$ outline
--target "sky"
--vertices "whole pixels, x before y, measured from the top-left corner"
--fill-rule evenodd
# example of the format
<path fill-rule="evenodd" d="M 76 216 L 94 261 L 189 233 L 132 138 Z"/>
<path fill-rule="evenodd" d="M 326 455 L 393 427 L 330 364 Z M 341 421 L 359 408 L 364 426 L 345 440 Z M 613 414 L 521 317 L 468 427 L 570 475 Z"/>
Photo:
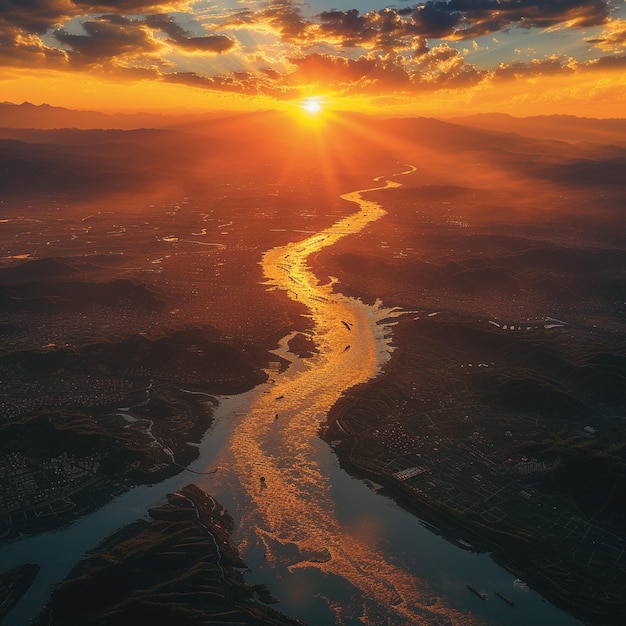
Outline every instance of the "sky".
<path fill-rule="evenodd" d="M 444 0 L 384 2 L 269 0 L 0 0 L 0 101 L 114 111 L 184 111 L 245 110 L 292 107 L 306 98 L 317 98 L 324 106 L 387 115 L 453 115 L 497 111 L 519 116 L 561 113 L 592 117 L 626 117 L 626 0 Z"/>

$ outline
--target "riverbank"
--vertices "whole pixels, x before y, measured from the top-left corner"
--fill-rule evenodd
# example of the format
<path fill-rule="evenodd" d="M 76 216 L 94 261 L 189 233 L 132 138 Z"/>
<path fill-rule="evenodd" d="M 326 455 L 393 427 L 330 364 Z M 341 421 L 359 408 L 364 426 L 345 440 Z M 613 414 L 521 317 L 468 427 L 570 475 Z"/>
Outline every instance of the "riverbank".
<path fill-rule="evenodd" d="M 247 567 L 230 541 L 235 522 L 216 500 L 194 485 L 189 485 L 169 496 L 167 504 L 150 510 L 150 521 L 142 520 L 121 529 L 92 551 L 88 557 L 74 568 L 66 580 L 55 588 L 46 608 L 34 623 L 43 626 L 53 617 L 56 622 L 128 625 L 143 622 L 166 624 L 241 624 L 280 626 L 294 626 L 302 623 L 283 615 L 266 605 L 275 602 L 266 586 L 246 584 L 242 573 Z"/>
<path fill-rule="evenodd" d="M 444 180 L 434 184 L 425 176 L 410 178 L 402 188 L 374 191 L 366 197 L 380 202 L 388 213 L 359 236 L 316 254 L 311 265 L 321 280 L 338 275 L 334 290 L 348 296 L 414 313 L 393 327 L 393 356 L 376 379 L 345 392 L 330 412 L 323 437 L 332 444 L 346 471 L 382 485 L 403 507 L 437 528 L 439 533 L 463 547 L 488 552 L 549 599 L 590 624 L 620 624 L 626 621 L 626 584 L 624 580 L 626 541 L 623 503 L 626 491 L 624 407 L 624 337 L 621 310 L 623 251 L 617 250 L 599 221 L 570 231 L 564 242 L 562 226 L 596 198 L 555 187 L 545 190 L 554 200 L 555 212 L 548 211 L 539 191 L 516 189 L 517 175 L 504 178 L 493 190 L 494 198 L 469 180 L 464 169 L 449 169 Z M 616 213 L 597 208 L 614 232 L 620 218 Z M 503 223 L 503 206 L 510 221 Z"/>
<path fill-rule="evenodd" d="M 392 499 L 400 506 L 417 517 L 428 529 L 465 550 L 490 553 L 492 559 L 538 592 L 550 602 L 587 623 L 599 626 L 622 624 L 626 615 L 624 603 L 617 599 L 598 597 L 599 580 L 587 578 L 586 564 L 569 558 L 562 545 L 550 545 L 538 534 L 541 529 L 530 529 L 517 524 L 487 524 L 471 509 L 461 513 L 431 494 L 424 484 L 439 482 L 439 462 L 429 467 L 427 457 L 418 455 L 411 458 L 407 453 L 384 451 L 381 443 L 375 444 L 371 438 L 373 428 L 383 429 L 386 422 L 380 420 L 384 402 L 389 399 L 390 387 L 398 389 L 393 373 L 398 364 L 406 364 L 406 352 L 401 344 L 380 377 L 346 392 L 329 413 L 327 421 L 320 430 L 320 437 L 332 447 L 342 468 L 352 476 L 382 486 L 378 493 Z M 405 433 L 399 425 L 408 427 L 409 421 L 403 420 L 396 414 L 386 416 L 395 428 L 396 445 Z M 440 456 L 453 466 L 459 459 L 452 456 L 452 443 L 445 447 L 439 438 Z M 415 479 L 402 480 L 402 470 L 407 470 L 413 462 L 419 473 Z M 467 465 L 468 480 L 480 473 L 484 476 L 484 468 L 473 466 Z M 459 483 L 448 488 L 462 495 L 465 484 Z M 524 487 L 516 482 L 508 487 L 513 494 Z M 523 519 L 525 514 L 521 509 L 518 516 Z M 448 490 L 450 501 L 455 501 Z"/>
<path fill-rule="evenodd" d="M 493 564 L 448 544 L 425 529 L 416 518 L 393 506 L 344 472 L 326 446 L 315 436 L 319 422 L 346 390 L 375 377 L 389 356 L 388 327 L 377 323 L 390 320 L 396 312 L 332 294 L 332 285 L 319 285 L 307 266 L 308 253 L 359 229 L 381 214 L 379 206 L 359 199 L 359 193 L 351 194 L 364 213 L 284 249 L 274 249 L 264 257 L 264 269 L 286 271 L 266 274 L 279 287 L 290 290 L 310 307 L 320 352 L 308 362 L 297 361 L 289 371 L 268 381 L 268 387 L 222 401 L 214 428 L 201 444 L 201 458 L 190 468 L 200 476 L 194 479 L 238 515 L 237 543 L 252 569 L 249 576 L 270 586 L 287 613 L 317 623 L 359 624 L 364 620 L 410 626 L 419 623 L 451 623 L 469 625 L 484 617 L 502 622 L 502 611 L 511 612 L 504 603 L 484 603 L 478 610 L 464 585 L 490 576 L 508 594 L 509 574 Z M 7 548 L 10 558 L 24 560 L 29 554 L 42 555 L 42 573 L 30 595 L 21 603 L 23 622 L 48 599 L 52 586 L 59 583 L 93 546 L 106 536 L 158 505 L 164 495 L 182 488 L 184 475 L 147 488 L 136 488 L 64 532 L 21 542 Z M 526 599 L 530 614 L 553 624 L 572 624 L 571 620 L 530 592 Z M 509 623 L 522 626 L 533 621 L 520 609 Z M 134 422 L 144 430 L 151 415 Z M 288 348 L 288 342 L 281 342 L 281 356 Z"/>
<path fill-rule="evenodd" d="M 288 362 L 263 347 L 230 345 L 213 341 L 198 330 L 174 334 L 166 339 L 128 341 L 124 351 L 118 344 L 109 344 L 109 350 L 114 353 L 89 380 L 89 390 L 100 386 L 123 367 L 128 371 L 127 390 L 114 404 L 106 405 L 111 400 L 105 392 L 88 401 L 92 406 L 80 407 L 87 393 L 76 390 L 66 402 L 68 407 L 35 411 L 0 424 L 0 543 L 12 540 L 20 533 L 33 535 L 55 529 L 95 510 L 122 493 L 137 485 L 158 483 L 180 472 L 198 457 L 198 446 L 212 422 L 219 396 L 246 392 L 269 379 L 266 370 L 271 362 L 279 372 Z M 87 367 L 89 353 L 70 355 L 45 354 L 46 363 L 54 358 L 75 369 Z M 21 360 L 23 373 L 25 361 L 32 368 L 41 355 L 30 354 Z M 164 369 L 167 356 L 179 365 L 171 371 Z M 133 364 L 139 357 L 147 363 Z"/>

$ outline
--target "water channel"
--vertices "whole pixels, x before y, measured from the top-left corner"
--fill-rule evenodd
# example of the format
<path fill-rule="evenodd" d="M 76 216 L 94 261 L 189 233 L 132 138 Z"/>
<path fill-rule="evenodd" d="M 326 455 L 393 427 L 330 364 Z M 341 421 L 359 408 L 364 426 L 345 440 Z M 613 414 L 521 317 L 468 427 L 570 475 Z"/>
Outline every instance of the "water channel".
<path fill-rule="evenodd" d="M 109 533 L 147 514 L 148 508 L 163 501 L 165 495 L 192 481 L 217 498 L 234 517 L 237 529 L 234 540 L 251 569 L 247 577 L 250 583 L 265 582 L 280 602 L 275 608 L 314 625 L 504 624 L 514 626 L 532 623 L 568 626 L 580 623 L 550 604 L 485 555 L 467 551 L 429 531 L 418 519 L 343 471 L 331 449 L 316 436 L 319 424 L 344 390 L 374 377 L 389 356 L 388 336 L 396 311 L 370 306 L 333 292 L 332 284 L 320 285 L 306 264 L 309 255 L 347 235 L 355 233 L 385 214 L 383 207 L 362 197 L 370 190 L 355 191 L 341 197 L 358 206 L 358 211 L 307 239 L 267 251 L 262 262 L 269 288 L 284 289 L 310 309 L 319 354 L 304 360 L 287 355 L 293 363 L 287 371 L 244 395 L 221 399 L 214 424 L 200 445 L 200 456 L 189 468 L 200 473 L 216 467 L 218 472 L 200 477 L 185 471 L 157 485 L 137 487 L 65 529 L 11 542 L 0 550 L 1 570 L 26 562 L 40 563 L 42 570 L 29 591 L 3 623 L 19 626 L 26 623 L 43 606 L 54 584 L 62 580 L 83 555 Z M 468 582 L 489 595 L 486 602 L 466 589 Z M 516 602 L 515 609 L 494 596 L 497 589 Z M 395 180 L 387 180 L 375 189 L 400 186 Z M 285 356 L 286 337 L 278 353 Z"/>

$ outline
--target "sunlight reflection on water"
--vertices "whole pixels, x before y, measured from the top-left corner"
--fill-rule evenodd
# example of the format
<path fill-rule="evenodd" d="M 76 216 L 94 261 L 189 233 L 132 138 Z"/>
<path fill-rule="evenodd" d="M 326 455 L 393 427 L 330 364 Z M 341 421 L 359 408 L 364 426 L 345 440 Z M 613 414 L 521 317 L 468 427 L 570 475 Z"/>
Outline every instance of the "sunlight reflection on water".
<path fill-rule="evenodd" d="M 492 624 L 575 626 L 580 622 L 546 602 L 539 594 L 514 582 L 515 575 L 497 566 L 489 555 L 470 552 L 430 531 L 420 520 L 370 488 L 371 483 L 351 478 L 340 468 L 336 455 L 317 436 L 317 427 L 344 390 L 375 375 L 392 350 L 386 337 L 398 311 L 369 306 L 332 292 L 334 281 L 320 287 L 306 267 L 306 256 L 384 214 L 380 206 L 361 200 L 358 191 L 343 197 L 360 205 L 360 213 L 307 240 L 267 253 L 264 263 L 270 288 L 295 290 L 288 273 L 297 270 L 298 289 L 311 309 L 320 353 L 310 359 L 294 359 L 288 352 L 289 335 L 281 340 L 276 353 L 293 361 L 283 374 L 278 361 L 268 368 L 271 380 L 241 395 L 219 398 L 212 427 L 200 443 L 200 455 L 188 469 L 157 484 L 137 486 L 69 526 L 33 537 L 22 537 L 0 547 L 0 561 L 5 569 L 27 562 L 39 563 L 42 568 L 34 583 L 5 621 L 18 626 L 31 622 L 53 589 L 101 539 L 138 519 L 148 519 L 148 509 L 163 503 L 166 496 L 192 481 L 226 506 L 237 524 L 233 540 L 250 569 L 245 576 L 250 583 L 265 583 L 281 602 L 276 609 L 307 621 L 311 626 L 333 624 L 345 626 L 375 625 L 456 624 L 463 626 L 477 622 L 476 611 Z M 482 602 L 466 590 L 466 583 L 477 581 L 491 591 L 500 589 L 520 601 L 514 611 L 504 602 Z"/>
<path fill-rule="evenodd" d="M 400 313 L 379 306 L 376 310 L 333 292 L 332 282 L 321 286 L 306 264 L 309 256 L 345 236 L 357 232 L 386 213 L 381 206 L 361 198 L 363 191 L 342 195 L 345 200 L 356 203 L 360 210 L 310 238 L 268 251 L 262 262 L 268 285 L 285 290 L 310 309 L 315 326 L 314 336 L 319 353 L 310 359 L 307 367 L 296 375 L 283 377 L 273 386 L 271 396 L 260 396 L 232 434 L 229 451 L 234 462 L 231 467 L 253 503 L 241 524 L 244 547 L 262 544 L 269 565 L 291 571 L 312 568 L 348 583 L 352 596 L 350 602 L 339 602 L 336 597 L 327 599 L 340 622 L 360 614 L 362 623 L 380 624 L 390 619 L 396 624 L 438 623 L 462 618 L 464 624 L 472 624 L 472 619 L 446 607 L 426 591 L 424 583 L 389 560 L 374 524 L 367 529 L 343 525 L 337 520 L 329 476 L 320 462 L 316 441 L 321 416 L 325 416 L 344 391 L 375 376 L 390 352 L 379 348 L 385 327 L 375 323 Z M 396 182 L 388 181 L 378 189 L 400 186 Z M 281 419 L 274 418 L 277 410 Z"/>

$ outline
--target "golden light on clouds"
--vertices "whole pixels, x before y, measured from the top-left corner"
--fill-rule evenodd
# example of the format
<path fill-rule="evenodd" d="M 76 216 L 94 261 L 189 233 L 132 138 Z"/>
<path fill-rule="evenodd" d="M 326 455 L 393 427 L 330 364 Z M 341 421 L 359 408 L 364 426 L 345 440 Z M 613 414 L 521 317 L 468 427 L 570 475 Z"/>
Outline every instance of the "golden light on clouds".
<path fill-rule="evenodd" d="M 608 52 L 620 53 L 626 51 L 626 20 L 614 19 L 607 23 L 600 35 L 587 38 L 586 42 L 591 44 L 601 50 Z"/>
<path fill-rule="evenodd" d="M 110 109 L 232 108 L 249 110 L 269 106 L 285 109 L 315 91 L 330 94 L 345 109 L 437 115 L 458 105 L 456 113 L 486 110 L 479 105 L 489 93 L 490 109 L 524 115 L 524 110 L 508 110 L 507 106 L 523 100 L 547 114 L 563 111 L 563 91 L 557 92 L 551 84 L 576 86 L 602 80 L 603 90 L 591 89 L 588 98 L 568 101 L 565 106 L 581 115 L 615 116 L 615 93 L 624 100 L 623 74 L 626 67 L 626 4 L 605 0 L 565 0 L 557 4 L 525 0 L 479 9 L 472 3 L 460 6 L 439 0 L 395 10 L 382 3 L 378 9 L 359 10 L 347 1 L 337 0 L 337 8 L 315 12 L 307 5 L 289 0 L 244 3 L 226 0 L 214 5 L 204 1 L 161 3 L 148 0 L 99 0 L 96 9 L 75 0 L 43 0 L 32 10 L 12 0 L 0 16 L 0 99 L 14 102 L 27 101 L 77 108 L 105 106 Z M 318 114 L 323 102 L 312 100 L 307 113 Z M 610 82 L 613 98 L 602 100 Z M 89 84 L 87 91 L 80 88 L 81 80 Z M 532 51 L 527 46 L 529 37 L 534 42 Z M 527 50 L 523 58 L 515 50 Z"/>
<path fill-rule="evenodd" d="M 19 103 L 26 101 L 39 105 L 45 103 L 72 109 L 89 109 L 110 112 L 137 111 L 181 111 L 228 110 L 241 111 L 256 108 L 273 108 L 276 103 L 274 99 L 260 94 L 253 100 L 242 98 L 239 94 L 225 91 L 191 88 L 185 84 L 179 84 L 150 79 L 142 80 L 130 80 L 108 79 L 97 74 L 69 73 L 54 71 L 35 73 L 17 73 L 12 71 L 0 73 L 0 101 L 9 101 Z"/>

